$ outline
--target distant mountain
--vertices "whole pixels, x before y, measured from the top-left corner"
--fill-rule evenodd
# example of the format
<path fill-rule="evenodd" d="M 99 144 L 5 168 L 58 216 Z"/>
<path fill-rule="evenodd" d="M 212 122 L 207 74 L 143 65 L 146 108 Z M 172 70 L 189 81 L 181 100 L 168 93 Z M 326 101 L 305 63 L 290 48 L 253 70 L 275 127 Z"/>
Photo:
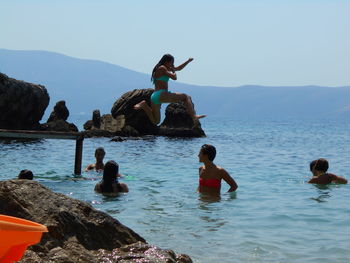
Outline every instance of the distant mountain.
<path fill-rule="evenodd" d="M 51 99 L 46 114 L 50 113 L 55 103 L 59 100 L 65 100 L 71 114 L 86 114 L 91 115 L 94 109 L 100 109 L 102 114 L 109 113 L 113 103 L 124 93 L 132 89 L 151 88 L 150 75 L 141 73 L 108 63 L 92 60 L 79 59 L 52 52 L 42 51 L 17 51 L 0 49 L 0 72 L 17 79 L 44 85 L 47 89 Z M 192 96 L 198 113 L 202 114 L 230 116 L 237 118 L 285 119 L 290 118 L 338 118 L 350 120 L 350 86 L 334 88 L 313 86 L 293 87 L 280 87 L 246 86 L 228 88 L 190 85 L 177 82 L 170 82 L 170 90 L 174 92 L 184 92 Z"/>

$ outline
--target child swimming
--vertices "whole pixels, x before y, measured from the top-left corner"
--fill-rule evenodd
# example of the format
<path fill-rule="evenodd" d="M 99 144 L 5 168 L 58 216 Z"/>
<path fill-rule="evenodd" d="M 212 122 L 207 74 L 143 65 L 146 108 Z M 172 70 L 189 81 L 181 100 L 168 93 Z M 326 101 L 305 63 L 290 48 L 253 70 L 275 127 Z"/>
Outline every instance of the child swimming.
<path fill-rule="evenodd" d="M 331 173 L 327 173 L 327 171 L 329 167 L 328 161 L 324 158 L 320 158 L 320 159 L 312 161 L 310 164 L 310 171 L 312 172 L 313 176 L 308 182 L 308 183 L 317 184 L 325 184 L 334 183 L 343 184 L 347 184 L 347 179 L 345 179 L 345 178 Z"/>

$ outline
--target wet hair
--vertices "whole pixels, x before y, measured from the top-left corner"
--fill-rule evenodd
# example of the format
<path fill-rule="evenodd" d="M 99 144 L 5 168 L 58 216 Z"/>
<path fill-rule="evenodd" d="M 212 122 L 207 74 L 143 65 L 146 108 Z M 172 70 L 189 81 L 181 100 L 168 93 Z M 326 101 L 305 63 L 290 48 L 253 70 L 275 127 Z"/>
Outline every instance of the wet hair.
<path fill-rule="evenodd" d="M 213 145 L 205 144 L 203 146 L 202 144 L 201 150 L 202 154 L 207 155 L 209 160 L 212 161 L 215 159 L 216 155 L 216 149 Z"/>
<path fill-rule="evenodd" d="M 310 161 L 310 171 L 312 171 L 314 169 L 318 171 L 324 172 L 328 172 L 327 171 L 329 167 L 329 164 L 327 160 L 323 158 L 320 158 L 320 159 L 312 161 L 311 163 Z"/>
<path fill-rule="evenodd" d="M 103 152 L 105 155 L 105 151 L 103 147 L 98 147 L 97 149 L 96 147 L 95 154 L 95 155 L 99 152 Z"/>
<path fill-rule="evenodd" d="M 174 57 L 170 54 L 165 54 L 156 65 L 153 69 L 151 77 L 151 81 L 155 80 L 154 79 L 154 75 L 156 71 L 160 66 L 164 65 L 164 63 L 169 62 L 174 62 Z"/>
<path fill-rule="evenodd" d="M 21 170 L 19 174 L 18 175 L 18 179 L 24 179 L 33 180 L 33 174 L 31 170 L 30 170 L 24 169 L 26 170 Z"/>
<path fill-rule="evenodd" d="M 101 188 L 102 192 L 109 192 L 109 193 L 113 192 L 113 183 L 117 183 L 118 185 L 118 181 L 117 177 L 119 170 L 119 166 L 115 161 L 111 160 L 107 162 L 106 161 L 103 172 L 103 179 L 101 184 Z"/>

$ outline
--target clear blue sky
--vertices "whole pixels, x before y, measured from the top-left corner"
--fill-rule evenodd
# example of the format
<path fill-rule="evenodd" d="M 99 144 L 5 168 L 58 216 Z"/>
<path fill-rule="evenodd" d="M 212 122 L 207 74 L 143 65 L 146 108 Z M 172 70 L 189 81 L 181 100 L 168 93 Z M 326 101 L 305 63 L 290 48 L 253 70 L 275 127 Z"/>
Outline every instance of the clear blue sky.
<path fill-rule="evenodd" d="M 176 57 L 175 65 L 190 57 L 194 57 L 194 61 L 178 75 L 178 81 L 200 85 L 233 86 L 251 84 L 277 86 L 306 85 L 339 86 L 350 85 L 350 1 L 330 0 L 208 0 L 178 0 L 174 1 L 160 0 L 94 0 L 59 1 L 19 0 L 2 0 L 0 6 L 1 13 L 0 18 L 1 31 L 0 38 L 0 48 L 19 50 L 43 50 L 59 52 L 74 57 L 101 60 L 149 74 L 153 67 L 164 53 L 171 53 Z"/>

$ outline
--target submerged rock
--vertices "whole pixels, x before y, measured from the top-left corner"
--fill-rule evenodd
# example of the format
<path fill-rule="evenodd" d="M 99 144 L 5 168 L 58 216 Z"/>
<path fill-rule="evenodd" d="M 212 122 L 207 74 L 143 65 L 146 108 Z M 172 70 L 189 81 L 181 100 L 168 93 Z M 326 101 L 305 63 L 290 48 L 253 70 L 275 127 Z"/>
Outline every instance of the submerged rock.
<path fill-rule="evenodd" d="M 49 232 L 43 234 L 41 242 L 28 248 L 24 256 L 20 262 L 31 263 L 65 263 L 84 262 L 88 263 L 97 262 L 158 262 L 162 263 L 173 262 L 183 263 L 192 262 L 187 255 L 175 255 L 172 251 L 160 249 L 147 244 L 142 237 L 107 214 L 93 208 L 90 204 L 53 192 L 35 181 L 23 180 L 10 180 L 8 181 L 0 181 L 0 213 L 33 221 L 47 226 Z"/>
<path fill-rule="evenodd" d="M 27 82 L 21 81 L 11 78 L 4 74 L 0 73 L 0 128 L 3 129 L 36 130 L 40 129 L 39 121 L 41 120 L 48 105 L 50 99 L 47 91 L 45 87 L 41 85 L 32 84 Z"/>

